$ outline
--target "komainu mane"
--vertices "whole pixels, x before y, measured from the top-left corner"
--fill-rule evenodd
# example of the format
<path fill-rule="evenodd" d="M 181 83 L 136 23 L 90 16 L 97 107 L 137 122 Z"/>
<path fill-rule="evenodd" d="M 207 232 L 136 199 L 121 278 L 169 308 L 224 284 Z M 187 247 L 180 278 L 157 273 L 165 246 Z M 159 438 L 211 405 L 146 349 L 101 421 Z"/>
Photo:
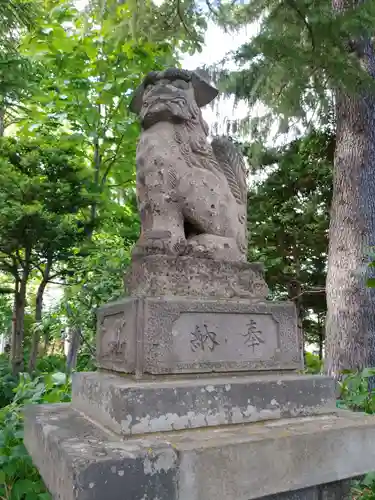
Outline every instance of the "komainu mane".
<path fill-rule="evenodd" d="M 149 73 L 136 91 L 130 108 L 140 116 L 142 131 L 137 150 L 137 193 L 142 229 L 141 235 L 135 249 L 135 254 L 162 253 L 173 255 L 192 255 L 220 260 L 245 261 L 247 250 L 246 219 L 246 201 L 247 197 L 245 164 L 242 157 L 232 142 L 224 137 L 215 137 L 210 145 L 207 139 L 208 127 L 202 118 L 201 108 L 217 97 L 217 90 L 197 73 L 178 69 L 168 69 L 164 71 Z"/>

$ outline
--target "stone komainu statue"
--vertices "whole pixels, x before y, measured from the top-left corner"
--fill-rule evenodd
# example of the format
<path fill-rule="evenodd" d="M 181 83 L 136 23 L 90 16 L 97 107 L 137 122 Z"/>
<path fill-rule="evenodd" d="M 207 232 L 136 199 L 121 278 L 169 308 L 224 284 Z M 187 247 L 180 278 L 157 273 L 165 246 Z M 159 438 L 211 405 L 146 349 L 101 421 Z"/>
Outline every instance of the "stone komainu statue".
<path fill-rule="evenodd" d="M 196 72 L 176 69 L 168 69 L 164 71 L 149 73 L 136 91 L 130 108 L 140 116 L 142 131 L 137 150 L 137 193 L 142 229 L 140 238 L 134 250 L 135 255 L 154 253 L 163 253 L 171 255 L 189 255 L 231 261 L 245 261 L 247 252 L 246 209 L 247 194 L 245 165 L 242 157 L 232 142 L 222 137 L 213 139 L 211 145 L 207 142 L 208 127 L 202 117 L 201 107 L 212 101 L 219 92 Z"/>

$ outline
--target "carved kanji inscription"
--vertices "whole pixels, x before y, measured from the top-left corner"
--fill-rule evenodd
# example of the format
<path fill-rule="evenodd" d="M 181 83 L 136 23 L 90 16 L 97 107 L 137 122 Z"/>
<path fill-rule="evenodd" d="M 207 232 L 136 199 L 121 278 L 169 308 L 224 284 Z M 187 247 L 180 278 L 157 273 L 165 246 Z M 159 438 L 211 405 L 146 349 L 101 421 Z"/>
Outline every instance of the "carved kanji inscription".
<path fill-rule="evenodd" d="M 116 315 L 107 316 L 103 319 L 101 328 L 102 342 L 102 352 L 104 356 L 113 357 L 124 355 L 127 343 L 124 337 L 124 331 L 126 324 L 123 314 L 114 314 Z"/>
<path fill-rule="evenodd" d="M 216 346 L 220 345 L 216 339 L 217 335 L 214 331 L 210 331 L 207 325 L 205 323 L 202 328 L 198 325 L 196 325 L 194 330 L 191 334 L 191 338 L 190 342 L 192 351 L 195 352 L 200 348 L 203 352 L 206 348 L 211 351 L 215 351 L 214 350 Z"/>
<path fill-rule="evenodd" d="M 188 366 L 192 366 L 198 363 L 202 364 L 213 363 L 224 366 L 234 360 L 238 363 L 256 360 L 268 362 L 277 356 L 278 344 L 278 327 L 271 315 L 249 314 L 188 312 L 183 314 L 174 323 L 172 328 L 173 350 L 179 362 L 184 363 Z"/>
<path fill-rule="evenodd" d="M 252 347 L 252 351 L 255 352 L 255 348 L 260 346 L 260 345 L 265 343 L 265 340 L 263 339 L 263 335 L 262 331 L 258 328 L 256 320 L 252 319 L 251 318 L 247 324 L 247 330 L 246 332 L 242 334 L 245 338 L 245 345 L 251 347 Z"/>

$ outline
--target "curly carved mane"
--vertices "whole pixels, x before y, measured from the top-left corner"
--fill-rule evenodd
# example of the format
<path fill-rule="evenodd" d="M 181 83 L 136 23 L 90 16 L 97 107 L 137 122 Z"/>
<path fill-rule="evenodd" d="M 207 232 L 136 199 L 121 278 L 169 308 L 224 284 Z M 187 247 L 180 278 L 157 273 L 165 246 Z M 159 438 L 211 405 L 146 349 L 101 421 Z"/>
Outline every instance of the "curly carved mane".
<path fill-rule="evenodd" d="M 174 124 L 174 138 L 187 165 L 191 167 L 207 169 L 217 174 L 220 169 L 212 149 L 207 140 L 208 132 L 208 126 L 204 120 L 200 109 L 195 102 L 188 105 L 188 113 L 190 118 L 179 124 Z"/>

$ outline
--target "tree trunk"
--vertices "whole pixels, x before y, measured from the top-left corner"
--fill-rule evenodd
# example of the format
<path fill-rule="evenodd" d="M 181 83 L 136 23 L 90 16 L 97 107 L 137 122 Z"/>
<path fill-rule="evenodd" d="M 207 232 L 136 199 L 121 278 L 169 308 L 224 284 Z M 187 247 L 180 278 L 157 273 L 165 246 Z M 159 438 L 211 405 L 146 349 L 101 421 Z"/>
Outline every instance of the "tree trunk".
<path fill-rule="evenodd" d="M 305 347 L 303 326 L 304 312 L 302 304 L 302 296 L 303 294 L 301 284 L 297 279 L 292 279 L 288 284 L 288 296 L 289 300 L 293 301 L 295 305 L 296 309 L 297 317 L 298 341 L 299 341 L 303 366 L 305 366 Z"/>
<path fill-rule="evenodd" d="M 334 162 L 333 194 L 329 233 L 328 270 L 326 283 L 327 299 L 325 369 L 329 375 L 339 379 L 343 369 L 360 369 L 365 366 L 374 366 L 375 312 L 375 290 L 366 287 L 369 259 L 368 255 L 375 243 L 375 98 L 370 93 L 356 96 L 348 95 L 341 91 L 336 93 L 336 114 L 337 124 L 336 147 Z M 361 61 L 371 75 L 375 77 L 375 58 L 373 50 L 369 41 L 361 56 Z M 333 0 L 333 9 L 344 10 L 346 3 L 342 0 Z"/>
<path fill-rule="evenodd" d="M 319 351 L 318 356 L 319 354 L 319 360 L 321 361 L 323 360 L 323 356 L 324 336 L 324 318 L 322 318 L 322 314 L 320 312 L 318 315 L 318 345 Z"/>
<path fill-rule="evenodd" d="M 47 330 L 44 335 L 42 350 L 41 356 L 45 356 L 47 353 L 47 352 L 49 345 L 50 336 L 50 332 Z"/>
<path fill-rule="evenodd" d="M 15 293 L 12 338 L 11 355 L 12 373 L 15 375 L 23 371 L 24 365 L 23 353 L 24 333 L 24 321 L 26 301 L 26 289 L 29 272 L 26 268 L 22 273 L 22 277 L 17 288 Z"/>
<path fill-rule="evenodd" d="M 5 110 L 4 108 L 0 108 L 0 137 L 3 137 L 5 132 L 5 125 L 4 120 L 5 114 Z"/>
<path fill-rule="evenodd" d="M 40 327 L 42 320 L 43 302 L 43 298 L 46 287 L 49 280 L 52 263 L 52 259 L 49 258 L 46 264 L 41 282 L 40 283 L 37 291 L 35 305 L 35 328 L 33 333 L 32 344 L 29 360 L 28 370 L 30 374 L 35 370 L 38 353 L 39 344 L 41 331 Z"/>
<path fill-rule="evenodd" d="M 13 369 L 13 365 L 14 365 L 13 361 L 15 357 L 15 351 L 17 339 L 16 335 L 17 329 L 17 299 L 19 292 L 19 280 L 17 276 L 15 279 L 14 297 L 13 304 L 12 318 L 11 333 L 11 343 L 10 360 L 12 367 L 12 371 Z"/>
<path fill-rule="evenodd" d="M 100 185 L 100 171 L 102 163 L 102 158 L 100 152 L 100 147 L 99 138 L 96 131 L 93 143 L 94 151 L 93 161 L 94 175 L 94 184 L 99 193 Z M 86 231 L 86 235 L 90 240 L 93 234 L 94 226 L 97 216 L 97 202 L 95 199 L 92 203 L 90 213 L 90 223 Z M 99 116 L 101 113 L 101 107 L 99 104 L 98 109 Z"/>
<path fill-rule="evenodd" d="M 324 336 L 323 328 L 324 327 L 320 326 L 319 331 L 319 351 L 318 356 L 319 354 L 319 360 L 322 361 L 323 359 L 323 354 Z"/>
<path fill-rule="evenodd" d="M 81 329 L 75 325 L 71 330 L 69 351 L 67 356 L 66 369 L 66 373 L 69 374 L 76 368 L 78 353 L 80 345 L 81 337 Z"/>

